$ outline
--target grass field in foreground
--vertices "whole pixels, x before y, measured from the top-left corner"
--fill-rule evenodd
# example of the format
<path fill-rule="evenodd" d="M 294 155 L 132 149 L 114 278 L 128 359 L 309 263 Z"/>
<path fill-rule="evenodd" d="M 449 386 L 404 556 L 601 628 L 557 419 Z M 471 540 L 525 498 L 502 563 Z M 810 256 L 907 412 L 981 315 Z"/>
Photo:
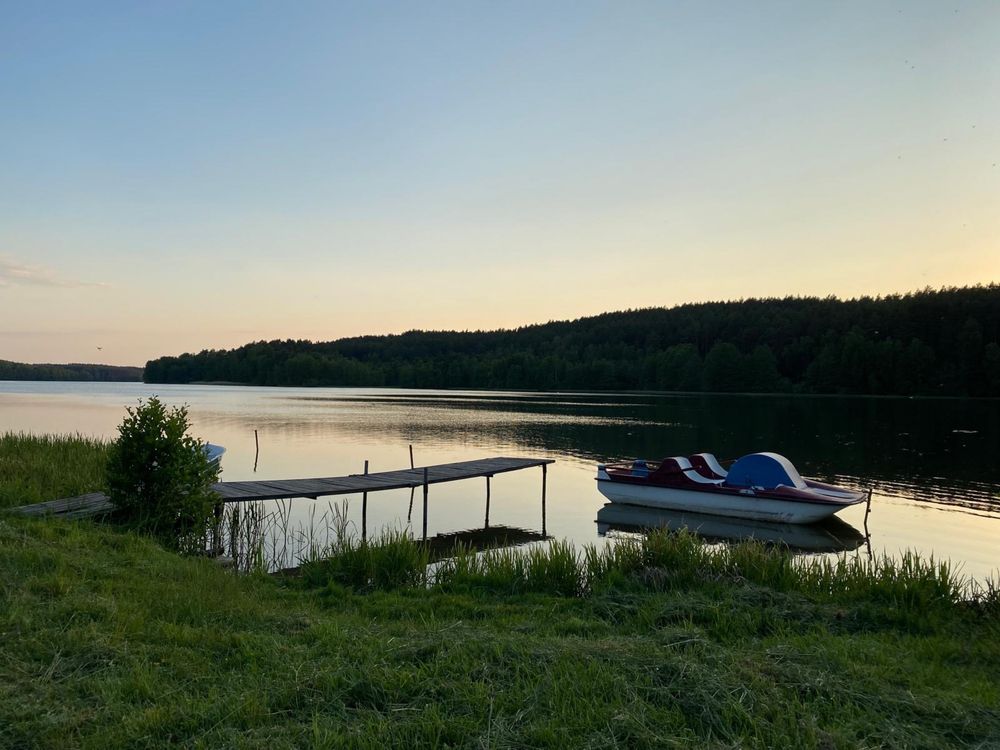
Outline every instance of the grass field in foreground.
<path fill-rule="evenodd" d="M 746 546 L 717 558 L 688 539 L 654 538 L 658 556 L 587 562 L 599 584 L 567 592 L 569 558 L 564 547 L 522 563 L 499 551 L 494 558 L 460 556 L 438 585 L 426 589 L 409 574 L 374 577 L 364 568 L 373 561 L 403 572 L 413 569 L 412 546 L 384 553 L 350 550 L 291 579 L 236 575 L 205 559 L 182 558 L 135 534 L 82 522 L 0 516 L 0 748 L 203 747 L 207 748 L 466 747 L 709 747 L 713 748 L 996 747 L 1000 742 L 1000 623 L 996 603 L 955 601 L 956 589 L 939 567 L 893 568 L 895 579 L 865 580 L 865 572 L 850 567 L 836 580 L 797 575 L 787 564 Z"/>
<path fill-rule="evenodd" d="M 469 587 L 461 593 L 417 589 L 357 593 L 338 585 L 307 589 L 302 582 L 236 576 L 207 560 L 177 558 L 148 540 L 84 523 L 5 518 L 0 523 L 0 746 L 9 747 L 483 747 L 958 747 L 1000 743 L 1000 632 L 997 617 L 972 606 L 941 606 L 923 626 L 903 625 L 887 604 L 861 601 L 844 606 L 731 579 L 696 581 L 668 592 L 631 587 L 583 597 L 531 594 L 502 595 Z"/>

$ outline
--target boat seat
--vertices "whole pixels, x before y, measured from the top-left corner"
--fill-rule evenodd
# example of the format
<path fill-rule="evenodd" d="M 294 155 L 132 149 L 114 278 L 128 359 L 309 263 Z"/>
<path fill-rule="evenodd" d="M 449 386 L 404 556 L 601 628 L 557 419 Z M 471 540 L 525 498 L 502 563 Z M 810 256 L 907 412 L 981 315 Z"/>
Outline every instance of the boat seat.
<path fill-rule="evenodd" d="M 720 464 L 714 455 L 710 453 L 701 453 L 690 456 L 694 468 L 704 475 L 722 479 L 727 476 L 727 472 Z"/>
<path fill-rule="evenodd" d="M 635 460 L 632 465 L 630 472 L 632 476 L 645 478 L 650 475 L 648 464 L 645 460 Z"/>
<path fill-rule="evenodd" d="M 662 459 L 657 469 L 653 474 L 656 475 L 675 475 L 691 468 L 690 462 L 685 457 L 669 457 Z"/>
<path fill-rule="evenodd" d="M 693 469 L 683 470 L 684 476 L 696 483 L 718 485 L 722 483 L 722 479 L 709 478 L 702 475 Z"/>

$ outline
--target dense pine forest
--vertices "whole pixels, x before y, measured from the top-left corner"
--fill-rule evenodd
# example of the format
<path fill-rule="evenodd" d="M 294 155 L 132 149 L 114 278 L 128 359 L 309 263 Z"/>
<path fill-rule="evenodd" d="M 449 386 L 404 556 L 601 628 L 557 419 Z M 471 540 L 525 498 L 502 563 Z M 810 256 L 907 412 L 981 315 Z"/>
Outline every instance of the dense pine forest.
<path fill-rule="evenodd" d="M 794 297 L 690 304 L 669 308 L 641 309 L 499 331 L 443 332 L 413 331 L 399 335 L 357 337 L 322 343 L 290 340 L 252 343 L 236 349 L 160 358 L 146 364 L 145 381 L 152 383 L 224 382 L 282 386 L 384 386 L 445 388 L 564 389 L 637 389 L 722 392 L 783 392 L 975 396 L 1000 396 L 1000 285 L 922 291 L 908 294 L 852 299 Z"/>
<path fill-rule="evenodd" d="M 142 381 L 143 369 L 139 367 L 128 367 L 97 364 L 83 364 L 79 363 L 63 364 L 27 364 L 0 360 L 0 380 L 61 381 L 98 381 L 113 382 Z"/>

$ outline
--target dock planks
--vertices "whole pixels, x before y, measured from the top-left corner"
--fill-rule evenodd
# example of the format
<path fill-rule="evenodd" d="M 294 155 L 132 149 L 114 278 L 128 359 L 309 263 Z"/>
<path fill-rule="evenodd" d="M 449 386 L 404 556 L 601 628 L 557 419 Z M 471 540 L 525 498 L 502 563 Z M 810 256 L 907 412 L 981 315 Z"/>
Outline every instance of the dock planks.
<path fill-rule="evenodd" d="M 426 481 L 428 485 L 481 477 L 491 477 L 497 474 L 553 464 L 554 460 L 505 457 L 495 457 L 408 469 L 322 478 L 220 482 L 212 486 L 223 502 L 248 502 L 306 497 L 314 499 L 326 496 L 366 493 L 398 489 L 422 487 Z M 15 513 L 30 516 L 56 515 L 69 518 L 103 515 L 112 512 L 113 506 L 103 493 L 97 492 L 70 498 L 66 498 L 9 509 Z"/>

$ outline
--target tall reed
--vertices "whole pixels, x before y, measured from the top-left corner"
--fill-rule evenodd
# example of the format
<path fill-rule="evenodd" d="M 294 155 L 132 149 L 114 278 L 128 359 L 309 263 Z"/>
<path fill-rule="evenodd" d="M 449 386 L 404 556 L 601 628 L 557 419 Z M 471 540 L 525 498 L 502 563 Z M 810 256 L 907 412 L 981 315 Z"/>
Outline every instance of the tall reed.
<path fill-rule="evenodd" d="M 717 584 L 752 584 L 780 591 L 798 592 L 815 599 L 840 602 L 871 601 L 914 612 L 972 597 L 971 582 L 955 573 L 949 564 L 907 552 L 896 558 L 885 556 L 873 559 L 843 556 L 835 559 L 797 556 L 784 549 L 753 542 L 730 545 L 707 545 L 689 532 L 656 531 L 640 538 L 624 538 L 601 548 L 588 545 L 580 551 L 570 542 L 557 541 L 520 548 L 504 548 L 478 552 L 466 547 L 457 547 L 452 556 L 435 564 L 427 575 L 416 569 L 428 561 L 427 546 L 400 532 L 391 532 L 368 544 L 347 537 L 328 547 L 321 557 L 302 567 L 307 584 L 322 585 L 327 581 L 355 588 L 392 588 L 430 585 L 446 591 L 480 590 L 503 594 L 545 593 L 569 596 L 584 596 L 616 588 L 649 587 L 666 590 Z M 998 600 L 995 584 L 978 594 L 983 603 Z"/>
<path fill-rule="evenodd" d="M 580 550 L 567 540 L 540 543 L 521 548 L 500 548 L 479 552 L 468 546 L 457 546 L 449 557 L 435 561 L 427 544 L 415 540 L 404 530 L 389 530 L 370 540 L 361 540 L 348 520 L 347 503 L 330 503 L 321 515 L 314 506 L 307 523 L 292 526 L 289 502 L 266 507 L 264 503 L 234 504 L 226 508 L 226 547 L 238 571 L 268 572 L 300 565 L 303 581 L 312 586 L 336 585 L 361 590 L 433 586 L 450 591 L 474 589 L 504 594 L 537 592 L 577 597 L 627 587 L 678 589 L 717 583 L 747 583 L 835 602 L 872 601 L 913 612 L 969 598 L 993 607 L 1000 598 L 992 581 L 977 593 L 972 582 L 958 574 L 947 561 L 939 561 L 907 551 L 896 557 L 883 556 L 870 559 L 861 556 L 817 557 L 796 556 L 786 549 L 754 541 L 731 545 L 708 545 L 688 531 L 657 530 L 640 537 L 626 537 L 599 548 L 589 544 Z"/>
<path fill-rule="evenodd" d="M 359 590 L 379 589 L 386 590 L 421 587 L 426 586 L 430 559 L 428 545 L 414 541 L 404 530 L 385 530 L 373 541 L 360 540 L 355 536 L 338 537 L 326 549 L 304 561 L 300 567 L 302 578 L 308 585 L 319 586 L 333 584 Z"/>
<path fill-rule="evenodd" d="M 24 433 L 7 432 L 0 434 L 0 508 L 31 504 L 101 490 L 104 486 L 109 443 L 105 440 L 79 435 L 32 435 Z"/>
<path fill-rule="evenodd" d="M 568 542 L 553 541 L 549 543 L 533 545 L 526 548 L 501 548 L 478 552 L 468 547 L 457 547 L 453 557 L 441 561 L 434 571 L 434 585 L 446 590 L 459 590 L 471 588 L 481 588 L 496 592 L 513 594 L 529 592 L 574 596 L 583 593 L 579 558 L 573 545 Z"/>
<path fill-rule="evenodd" d="M 266 573 L 296 567 L 304 562 L 321 558 L 353 535 L 348 519 L 348 503 L 329 503 L 320 516 L 316 505 L 312 506 L 307 522 L 292 523 L 291 500 L 270 502 L 230 503 L 224 507 L 222 525 L 222 547 L 231 559 L 235 569 L 241 572 L 255 572 Z"/>

